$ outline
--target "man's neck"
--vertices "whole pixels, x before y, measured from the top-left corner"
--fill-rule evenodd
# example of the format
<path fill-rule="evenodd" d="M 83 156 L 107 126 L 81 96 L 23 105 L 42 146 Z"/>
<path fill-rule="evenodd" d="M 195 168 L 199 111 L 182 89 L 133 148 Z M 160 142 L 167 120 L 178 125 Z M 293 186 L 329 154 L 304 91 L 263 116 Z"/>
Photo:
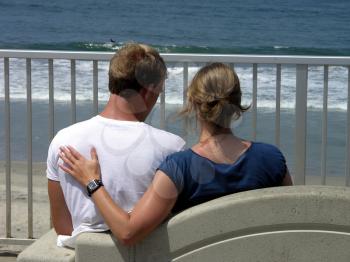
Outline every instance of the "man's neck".
<path fill-rule="evenodd" d="M 140 108 L 135 108 L 135 106 L 124 98 L 123 97 L 112 94 L 111 94 L 108 102 L 104 109 L 100 114 L 100 116 L 111 119 L 126 121 L 144 121 L 144 118 L 142 113 L 137 113 L 137 111 L 140 111 Z"/>

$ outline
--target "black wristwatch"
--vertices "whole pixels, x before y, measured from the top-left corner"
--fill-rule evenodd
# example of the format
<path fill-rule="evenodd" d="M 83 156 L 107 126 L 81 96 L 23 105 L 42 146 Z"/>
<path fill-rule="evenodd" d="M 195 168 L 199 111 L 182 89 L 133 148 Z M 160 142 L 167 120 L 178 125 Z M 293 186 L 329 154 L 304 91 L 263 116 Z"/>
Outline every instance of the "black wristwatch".
<path fill-rule="evenodd" d="M 95 180 L 90 181 L 87 186 L 87 192 L 89 197 L 91 197 L 92 194 L 98 189 L 102 186 L 103 186 L 102 180 L 99 179 L 95 179 Z"/>

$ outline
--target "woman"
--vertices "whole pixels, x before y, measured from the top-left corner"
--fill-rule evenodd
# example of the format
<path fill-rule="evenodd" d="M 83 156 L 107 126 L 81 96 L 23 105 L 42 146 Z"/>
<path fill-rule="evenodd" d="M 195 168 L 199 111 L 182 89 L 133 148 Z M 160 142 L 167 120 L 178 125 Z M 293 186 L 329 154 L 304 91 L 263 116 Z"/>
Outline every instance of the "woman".
<path fill-rule="evenodd" d="M 225 195 L 246 190 L 283 185 L 291 185 L 292 183 L 283 155 L 277 148 L 271 145 L 242 140 L 234 135 L 230 128 L 232 118 L 238 118 L 246 109 L 241 104 L 241 92 L 239 80 L 235 72 L 229 67 L 220 63 L 213 63 L 199 70 L 188 89 L 188 101 L 184 113 L 195 113 L 201 128 L 199 142 L 190 149 L 168 156 L 158 169 L 151 185 L 129 215 L 115 203 L 103 186 L 98 188 L 91 196 L 110 229 L 120 242 L 127 245 L 135 244 L 146 236 L 153 230 L 169 215 L 171 211 L 176 212 L 197 204 Z M 59 167 L 77 179 L 82 185 L 87 186 L 92 180 L 101 178 L 96 151 L 92 149 L 91 154 L 92 160 L 87 160 L 72 147 L 62 148 L 60 156 L 66 164 Z"/>

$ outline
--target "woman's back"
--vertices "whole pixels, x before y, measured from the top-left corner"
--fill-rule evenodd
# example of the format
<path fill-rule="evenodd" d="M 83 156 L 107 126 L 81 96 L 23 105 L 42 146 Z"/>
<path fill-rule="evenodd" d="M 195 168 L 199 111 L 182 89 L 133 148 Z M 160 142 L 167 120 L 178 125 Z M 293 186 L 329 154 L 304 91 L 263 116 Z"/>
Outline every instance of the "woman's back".
<path fill-rule="evenodd" d="M 173 209 L 174 213 L 187 208 L 221 196 L 238 192 L 266 187 L 281 186 L 287 172 L 286 162 L 281 152 L 274 146 L 263 143 L 252 142 L 250 146 L 239 156 L 234 163 L 217 163 L 197 153 L 191 149 L 176 153 L 168 157 L 159 168 L 162 171 L 174 182 L 179 193 L 177 201 Z"/>

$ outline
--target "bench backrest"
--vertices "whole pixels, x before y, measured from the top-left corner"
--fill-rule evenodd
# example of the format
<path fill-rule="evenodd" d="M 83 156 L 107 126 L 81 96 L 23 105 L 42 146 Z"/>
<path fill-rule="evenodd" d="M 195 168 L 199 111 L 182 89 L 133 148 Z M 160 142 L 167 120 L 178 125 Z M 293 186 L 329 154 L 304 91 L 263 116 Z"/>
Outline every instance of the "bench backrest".
<path fill-rule="evenodd" d="M 144 261 L 242 261 L 246 262 L 267 261 L 350 261 L 350 188 L 342 187 L 310 186 L 294 186 L 254 190 L 235 194 L 220 198 L 186 210 L 173 217 L 161 226 L 149 237 L 135 247 L 127 248 L 120 245 L 108 234 L 90 233 L 84 234 L 78 239 L 76 253 L 76 261 Z"/>

